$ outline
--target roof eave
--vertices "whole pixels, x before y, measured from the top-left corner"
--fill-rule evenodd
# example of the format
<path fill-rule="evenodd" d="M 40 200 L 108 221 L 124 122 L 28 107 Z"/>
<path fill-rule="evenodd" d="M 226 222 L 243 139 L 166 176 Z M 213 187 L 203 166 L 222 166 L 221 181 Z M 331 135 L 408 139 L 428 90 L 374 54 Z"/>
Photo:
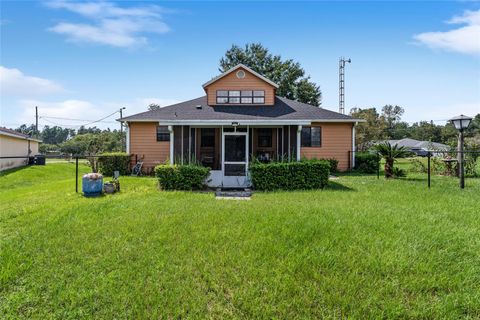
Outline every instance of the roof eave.
<path fill-rule="evenodd" d="M 203 124 L 208 125 L 228 125 L 234 122 L 239 122 L 246 125 L 248 124 L 255 125 L 281 124 L 286 125 L 309 125 L 312 123 L 349 123 L 366 122 L 362 119 L 276 119 L 272 120 L 264 119 L 226 119 L 216 120 L 214 119 L 210 120 L 182 119 L 177 120 L 167 119 L 160 119 L 123 119 L 122 122 L 158 122 L 163 124 L 161 125 L 199 125 Z"/>

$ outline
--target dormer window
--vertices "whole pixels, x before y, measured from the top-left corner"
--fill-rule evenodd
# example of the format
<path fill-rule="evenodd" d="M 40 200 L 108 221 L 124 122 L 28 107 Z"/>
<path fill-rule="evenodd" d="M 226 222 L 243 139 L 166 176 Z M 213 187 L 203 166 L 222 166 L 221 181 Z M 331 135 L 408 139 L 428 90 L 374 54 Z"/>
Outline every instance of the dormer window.
<path fill-rule="evenodd" d="M 217 104 L 265 104 L 265 91 L 263 90 L 216 90 L 216 100 Z"/>

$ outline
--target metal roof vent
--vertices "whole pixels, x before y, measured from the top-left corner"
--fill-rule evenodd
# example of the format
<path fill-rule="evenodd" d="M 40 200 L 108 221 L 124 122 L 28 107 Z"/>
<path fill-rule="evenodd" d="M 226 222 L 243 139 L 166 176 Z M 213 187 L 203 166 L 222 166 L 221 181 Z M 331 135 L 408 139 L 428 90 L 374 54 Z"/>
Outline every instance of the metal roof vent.
<path fill-rule="evenodd" d="M 201 110 L 202 109 L 202 105 L 196 105 L 196 107 L 195 105 L 196 109 Z"/>

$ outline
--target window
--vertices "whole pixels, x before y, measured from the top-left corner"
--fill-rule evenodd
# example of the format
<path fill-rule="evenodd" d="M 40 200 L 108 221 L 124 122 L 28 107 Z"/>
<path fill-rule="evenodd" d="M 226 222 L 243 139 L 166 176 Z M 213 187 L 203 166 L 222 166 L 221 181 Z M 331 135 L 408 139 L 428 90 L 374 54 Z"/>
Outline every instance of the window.
<path fill-rule="evenodd" d="M 170 141 L 170 133 L 167 126 L 157 126 L 156 135 L 157 133 L 157 141 Z"/>
<path fill-rule="evenodd" d="M 200 142 L 201 147 L 215 147 L 215 128 L 202 128 L 201 131 L 201 144 Z"/>
<path fill-rule="evenodd" d="M 218 90 L 217 93 L 217 103 L 228 103 L 228 91 L 222 90 Z"/>
<path fill-rule="evenodd" d="M 254 104 L 252 103 L 261 104 L 265 104 L 265 91 L 261 90 L 230 90 L 232 91 L 224 90 L 216 90 L 216 102 L 219 104 Z"/>
<path fill-rule="evenodd" d="M 321 127 L 304 127 L 303 129 L 302 127 L 301 138 L 301 146 L 304 147 L 321 147 Z"/>
<path fill-rule="evenodd" d="M 270 128 L 262 128 L 257 130 L 258 142 L 258 147 L 261 148 L 268 148 L 272 147 L 272 129 Z"/>
<path fill-rule="evenodd" d="M 245 91 L 246 90 L 242 91 L 241 92 L 241 103 L 244 104 L 251 104 L 253 101 L 253 91 L 249 90 Z"/>
<path fill-rule="evenodd" d="M 253 97 L 254 95 L 253 102 L 254 103 L 258 103 L 262 104 L 265 103 L 265 92 L 263 91 L 253 91 Z"/>

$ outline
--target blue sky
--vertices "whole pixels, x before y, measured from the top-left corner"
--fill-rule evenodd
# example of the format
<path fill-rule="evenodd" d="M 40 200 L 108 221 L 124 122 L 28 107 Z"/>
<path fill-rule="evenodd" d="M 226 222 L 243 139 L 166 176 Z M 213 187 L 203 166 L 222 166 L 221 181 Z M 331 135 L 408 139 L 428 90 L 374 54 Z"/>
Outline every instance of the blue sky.
<path fill-rule="evenodd" d="M 125 115 L 145 111 L 149 103 L 154 102 L 163 106 L 204 95 L 201 84 L 218 74 L 218 60 L 232 44 L 244 45 L 249 42 L 261 42 L 274 53 L 299 61 L 313 80 L 320 85 L 323 93 L 323 107 L 336 111 L 338 107 L 338 58 L 345 55 L 353 60 L 346 70 L 346 110 L 355 107 L 380 107 L 386 104 L 396 104 L 405 108 L 404 120 L 411 122 L 425 120 L 440 121 L 461 113 L 472 115 L 480 112 L 480 2 L 269 2 L 134 2 L 120 1 L 84 2 L 55 0 L 39 2 L 25 1 L 1 1 L 1 33 L 0 80 L 1 100 L 0 126 L 15 127 L 24 122 L 33 123 L 34 106 L 38 104 L 40 116 L 95 120 L 107 115 L 122 107 L 126 107 Z M 40 125 L 60 124 L 74 127 L 87 122 L 47 118 L 40 118 Z M 96 125 L 117 127 L 112 118 Z"/>

